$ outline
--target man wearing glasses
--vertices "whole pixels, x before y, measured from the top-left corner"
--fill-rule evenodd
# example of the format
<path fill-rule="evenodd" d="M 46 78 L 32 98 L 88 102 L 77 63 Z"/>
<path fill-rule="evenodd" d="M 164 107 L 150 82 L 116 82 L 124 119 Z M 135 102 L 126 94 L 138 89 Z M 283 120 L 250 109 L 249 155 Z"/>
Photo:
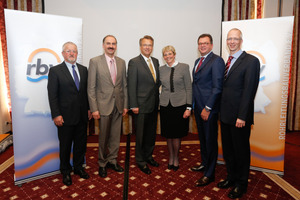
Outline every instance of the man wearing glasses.
<path fill-rule="evenodd" d="M 148 166 L 147 163 L 155 167 L 160 165 L 153 159 L 152 154 L 154 149 L 156 136 L 157 119 L 159 100 L 159 88 L 160 84 L 159 69 L 159 61 L 151 55 L 153 49 L 154 39 L 150 36 L 147 35 L 141 38 L 139 42 L 141 54 L 138 56 L 130 60 L 128 66 L 128 80 L 129 102 L 130 107 L 134 115 L 134 121 L 136 133 L 136 143 L 135 154 L 136 162 L 140 170 L 146 174 L 151 174 L 151 171 Z"/>
<path fill-rule="evenodd" d="M 193 74 L 193 82 L 192 86 L 193 90 L 193 107 L 198 130 L 198 134 L 200 142 L 201 157 L 202 161 L 201 165 L 192 167 L 191 171 L 204 171 L 203 177 L 196 181 L 196 186 L 204 186 L 214 181 L 215 175 L 215 169 L 218 153 L 218 146 L 217 142 L 218 130 L 218 116 L 220 104 L 220 100 L 222 89 L 225 65 L 223 59 L 212 52 L 213 44 L 213 40 L 211 34 L 201 34 L 198 39 L 198 49 L 201 55 L 195 62 L 192 74 Z"/>
<path fill-rule="evenodd" d="M 231 191 L 228 193 L 228 197 L 233 199 L 240 198 L 247 191 L 250 161 L 250 148 L 249 139 L 254 116 L 254 100 L 259 82 L 260 68 L 260 63 L 257 58 L 241 50 L 243 40 L 242 37 L 242 32 L 236 28 L 232 28 L 227 35 L 227 44 L 230 55 L 226 64 L 221 102 L 220 114 L 223 155 L 226 164 L 227 172 L 227 176 L 225 180 L 218 183 L 218 188 L 227 188 L 232 187 Z"/>

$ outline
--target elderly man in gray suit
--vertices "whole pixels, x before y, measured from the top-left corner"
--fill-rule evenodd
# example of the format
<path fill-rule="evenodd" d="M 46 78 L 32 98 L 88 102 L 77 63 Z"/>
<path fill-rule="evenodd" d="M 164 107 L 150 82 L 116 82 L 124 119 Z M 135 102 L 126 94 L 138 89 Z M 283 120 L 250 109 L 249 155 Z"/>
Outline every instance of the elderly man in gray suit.
<path fill-rule="evenodd" d="M 117 41 L 115 37 L 111 35 L 106 35 L 103 40 L 103 44 L 104 54 L 90 59 L 88 74 L 88 98 L 93 118 L 99 120 L 100 133 L 99 136 L 99 156 L 98 160 L 99 168 L 99 177 L 106 177 L 107 173 L 106 168 L 111 168 L 119 173 L 125 170 L 117 163 L 117 157 L 119 149 L 120 138 L 121 130 L 122 118 L 128 111 L 128 99 L 127 90 L 126 69 L 126 65 L 124 60 L 114 55 L 117 48 Z"/>

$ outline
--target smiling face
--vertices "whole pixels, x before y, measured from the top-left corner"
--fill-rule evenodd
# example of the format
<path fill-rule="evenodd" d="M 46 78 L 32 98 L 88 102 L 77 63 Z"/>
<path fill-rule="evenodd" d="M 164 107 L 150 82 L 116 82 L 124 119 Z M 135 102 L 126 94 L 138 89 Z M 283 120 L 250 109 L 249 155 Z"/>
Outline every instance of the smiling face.
<path fill-rule="evenodd" d="M 198 43 L 198 49 L 201 55 L 201 56 L 205 56 L 206 55 L 212 50 L 213 46 L 213 44 L 211 42 L 209 37 L 201 37 L 203 38 L 199 38 Z"/>
<path fill-rule="evenodd" d="M 242 36 L 242 35 L 240 31 L 236 29 L 233 29 L 229 31 L 227 35 L 227 45 L 229 49 L 230 53 L 230 55 L 232 55 L 241 49 L 242 41 L 243 43 Z"/>
<path fill-rule="evenodd" d="M 142 39 L 140 46 L 140 50 L 143 55 L 148 58 L 149 58 L 152 52 L 153 48 L 153 44 L 152 40 L 148 39 Z"/>
<path fill-rule="evenodd" d="M 78 53 L 77 48 L 77 46 L 73 44 L 69 43 L 70 44 L 66 44 L 63 49 L 62 55 L 63 55 L 65 61 L 69 63 L 74 64 L 76 62 Z"/>
<path fill-rule="evenodd" d="M 175 60 L 175 54 L 171 51 L 166 51 L 163 53 L 163 57 L 166 62 L 170 67 L 174 64 Z"/>
<path fill-rule="evenodd" d="M 115 38 L 110 36 L 106 37 L 103 43 L 103 48 L 106 55 L 110 57 L 113 57 L 115 52 L 117 48 L 117 43 Z"/>

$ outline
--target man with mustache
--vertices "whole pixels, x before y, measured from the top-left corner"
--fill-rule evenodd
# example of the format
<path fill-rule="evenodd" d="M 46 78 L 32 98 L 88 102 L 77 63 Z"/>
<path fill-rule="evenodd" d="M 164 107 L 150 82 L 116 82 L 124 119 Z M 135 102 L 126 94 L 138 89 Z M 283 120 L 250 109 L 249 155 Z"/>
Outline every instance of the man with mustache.
<path fill-rule="evenodd" d="M 117 41 L 115 37 L 111 35 L 106 35 L 103 40 L 103 44 L 104 54 L 90 59 L 88 74 L 88 97 L 93 118 L 99 121 L 100 132 L 99 137 L 99 151 L 98 155 L 99 173 L 100 177 L 107 177 L 107 172 L 106 168 L 110 168 L 118 172 L 124 172 L 123 168 L 117 163 L 117 159 L 119 148 L 121 130 L 122 118 L 128 111 L 128 103 L 126 71 L 126 66 L 124 60 L 114 55 L 117 48 Z"/>

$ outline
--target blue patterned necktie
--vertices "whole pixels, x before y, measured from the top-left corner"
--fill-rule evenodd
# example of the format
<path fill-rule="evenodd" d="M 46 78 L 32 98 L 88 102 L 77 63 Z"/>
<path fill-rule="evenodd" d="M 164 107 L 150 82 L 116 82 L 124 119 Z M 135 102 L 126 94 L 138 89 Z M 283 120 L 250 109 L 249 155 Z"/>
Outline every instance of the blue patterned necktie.
<path fill-rule="evenodd" d="M 75 83 L 76 86 L 78 91 L 79 91 L 79 80 L 78 75 L 75 69 L 75 65 L 72 65 L 73 73 L 73 75 Z"/>

